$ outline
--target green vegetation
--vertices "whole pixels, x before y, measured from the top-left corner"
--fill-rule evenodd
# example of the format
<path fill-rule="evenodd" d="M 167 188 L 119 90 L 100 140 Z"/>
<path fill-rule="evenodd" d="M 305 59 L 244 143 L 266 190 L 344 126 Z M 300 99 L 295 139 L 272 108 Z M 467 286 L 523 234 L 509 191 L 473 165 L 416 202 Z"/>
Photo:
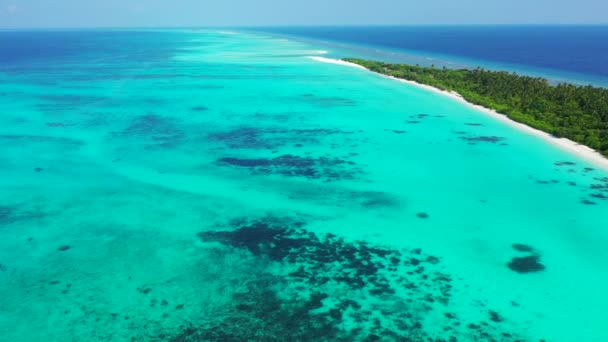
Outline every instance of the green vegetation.
<path fill-rule="evenodd" d="M 402 64 L 393 64 L 349 58 L 344 61 L 358 64 L 372 71 L 383 74 L 430 85 L 443 90 L 454 91 L 460 94 L 469 102 L 493 109 L 517 121 L 559 137 L 564 137 L 588 146 L 608 157 L 608 89 L 589 86 L 577 86 L 569 84 L 550 85 L 546 79 L 521 76 L 505 72 L 490 71 L 478 68 L 473 70 L 457 70 L 415 66 Z"/>

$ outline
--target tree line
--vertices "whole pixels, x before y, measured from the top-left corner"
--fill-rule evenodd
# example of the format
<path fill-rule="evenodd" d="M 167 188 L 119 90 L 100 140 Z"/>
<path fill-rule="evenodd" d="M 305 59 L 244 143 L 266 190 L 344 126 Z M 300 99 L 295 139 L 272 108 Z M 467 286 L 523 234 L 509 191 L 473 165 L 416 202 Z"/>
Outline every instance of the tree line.
<path fill-rule="evenodd" d="M 577 86 L 565 83 L 553 85 L 543 78 L 524 76 L 502 71 L 491 71 L 480 68 L 474 69 L 451 69 L 387 63 L 348 58 L 345 61 L 361 65 L 374 72 L 433 86 L 440 89 L 457 92 L 469 102 L 493 109 L 517 121 L 559 137 L 564 137 L 592 148 L 608 157 L 608 89 L 589 86 Z"/>

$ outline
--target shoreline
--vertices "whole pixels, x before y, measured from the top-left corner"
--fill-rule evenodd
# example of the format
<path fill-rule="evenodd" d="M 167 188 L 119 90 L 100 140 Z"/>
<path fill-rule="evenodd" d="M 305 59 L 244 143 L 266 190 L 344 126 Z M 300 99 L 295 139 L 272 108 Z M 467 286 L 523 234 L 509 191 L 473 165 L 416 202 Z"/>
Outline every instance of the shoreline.
<path fill-rule="evenodd" d="M 467 101 L 459 94 L 453 91 L 446 91 L 429 85 L 423 84 L 417 82 L 386 75 L 374 72 L 360 65 L 340 60 L 323 57 L 311 56 L 309 58 L 320 62 L 341 65 L 363 69 L 386 78 L 407 84 L 422 89 L 451 98 L 508 125 L 513 128 L 538 137 L 551 144 L 563 150 L 573 154 L 608 172 L 608 159 L 598 152 L 589 147 L 575 142 L 566 138 L 559 138 L 555 137 L 550 134 L 513 120 L 506 116 L 492 109 L 477 105 Z"/>

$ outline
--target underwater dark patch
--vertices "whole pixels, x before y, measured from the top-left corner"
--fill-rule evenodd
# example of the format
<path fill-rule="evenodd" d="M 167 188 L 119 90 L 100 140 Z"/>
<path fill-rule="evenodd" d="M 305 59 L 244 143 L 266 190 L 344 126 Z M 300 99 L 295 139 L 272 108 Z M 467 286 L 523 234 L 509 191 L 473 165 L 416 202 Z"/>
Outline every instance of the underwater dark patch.
<path fill-rule="evenodd" d="M 528 245 L 516 243 L 512 245 L 512 248 L 517 251 L 524 252 L 533 252 L 535 251 L 534 248 Z"/>
<path fill-rule="evenodd" d="M 425 119 L 429 117 L 431 115 L 425 114 L 416 114 L 415 115 L 411 115 L 407 116 L 410 118 L 417 119 Z"/>
<path fill-rule="evenodd" d="M 322 301 L 326 298 L 327 294 L 315 292 L 298 300 L 281 298 L 277 293 L 270 288 L 269 281 L 263 279 L 248 284 L 246 292 L 238 293 L 233 296 L 235 303 L 231 317 L 216 324 L 209 324 L 201 326 L 189 325 L 183 328 L 181 332 L 167 341 L 175 342 L 228 341 L 334 341 L 344 341 L 348 338 L 357 338 L 357 333 L 345 333 L 339 326 L 341 319 L 338 308 L 333 311 L 318 313 L 312 313 L 323 306 Z"/>
<path fill-rule="evenodd" d="M 265 129 L 253 127 L 240 127 L 235 129 L 224 132 L 210 134 L 208 139 L 221 142 L 227 146 L 234 149 L 275 149 L 279 147 L 289 145 L 296 146 L 300 146 L 320 143 L 321 139 L 338 134 L 352 134 L 353 132 L 342 131 L 333 129 L 292 129 L 270 128 Z"/>
<path fill-rule="evenodd" d="M 489 311 L 489 319 L 494 322 L 502 322 L 503 319 L 502 318 L 496 311 Z"/>
<path fill-rule="evenodd" d="M 398 205 L 398 201 L 393 197 L 385 193 L 381 192 L 363 192 L 359 193 L 353 193 L 354 197 L 360 197 L 362 201 L 361 202 L 361 207 L 369 209 L 384 208 L 390 207 L 394 207 Z"/>
<path fill-rule="evenodd" d="M 208 109 L 207 107 L 203 106 L 196 106 L 191 108 L 192 111 L 202 112 L 203 111 L 207 111 Z"/>
<path fill-rule="evenodd" d="M 368 210 L 381 211 L 388 209 L 400 207 L 401 201 L 399 197 L 389 193 L 377 191 L 354 191 L 337 186 L 335 187 L 329 187 L 324 184 L 314 186 L 290 188 L 288 194 L 290 199 L 304 200 L 313 203 L 326 206 L 345 207 L 351 207 L 354 211 L 358 208 L 363 208 Z"/>
<path fill-rule="evenodd" d="M 49 95 L 39 96 L 40 101 L 34 106 L 39 110 L 56 116 L 59 113 L 74 110 L 80 110 L 88 106 L 92 107 L 101 105 L 103 102 L 103 105 L 111 106 L 111 105 L 118 100 L 116 98 L 99 96 L 73 95 Z"/>
<path fill-rule="evenodd" d="M 608 199 L 608 177 L 603 177 L 605 178 L 595 178 L 595 180 L 600 182 L 602 183 L 595 183 L 590 185 L 589 188 L 591 190 L 595 192 L 589 195 L 590 196 L 594 198 L 604 200 Z"/>
<path fill-rule="evenodd" d="M 409 115 L 410 120 L 406 121 L 407 124 L 418 124 L 422 122 L 424 120 L 430 117 L 430 115 L 428 114 L 416 114 L 414 115 Z M 433 117 L 440 118 L 445 117 L 442 115 L 436 115 Z"/>
<path fill-rule="evenodd" d="M 266 113 L 259 112 L 252 114 L 252 118 L 256 120 L 263 121 L 270 121 L 274 123 L 280 123 L 284 124 L 291 121 L 298 121 L 299 123 L 305 120 L 306 116 L 301 113 Z"/>
<path fill-rule="evenodd" d="M 317 96 L 313 94 L 306 94 L 309 96 L 300 96 L 296 98 L 299 101 L 307 103 L 313 105 L 323 107 L 337 107 L 354 106 L 358 103 L 355 100 L 348 98 L 333 96 L 326 96 L 328 97 L 321 96 Z"/>
<path fill-rule="evenodd" d="M 417 217 L 423 219 L 428 219 L 429 217 L 430 216 L 426 213 L 424 212 L 420 212 L 416 214 Z"/>
<path fill-rule="evenodd" d="M 515 257 L 507 264 L 510 269 L 518 273 L 530 273 L 542 271 L 546 268 L 544 265 L 540 263 L 540 255 L 530 255 L 532 256 L 520 257 Z"/>
<path fill-rule="evenodd" d="M 242 148 L 265 149 L 269 149 L 277 146 L 263 137 L 264 132 L 260 129 L 251 127 L 242 127 L 226 132 L 210 134 L 209 139 L 223 142 L 231 148 Z"/>
<path fill-rule="evenodd" d="M 223 158 L 219 160 L 222 164 L 223 163 L 229 164 L 235 166 L 247 167 L 251 167 L 266 166 L 271 165 L 271 161 L 267 159 L 251 159 L 229 158 Z"/>
<path fill-rule="evenodd" d="M 572 166 L 577 164 L 575 162 L 565 161 L 558 161 L 560 162 L 555 162 L 554 165 L 559 166 Z"/>
<path fill-rule="evenodd" d="M 0 135 L 0 141 L 16 143 L 40 143 L 60 145 L 64 149 L 74 149 L 79 147 L 84 144 L 82 141 L 74 139 L 62 137 L 41 136 L 31 135 Z"/>
<path fill-rule="evenodd" d="M 103 101 L 107 99 L 107 97 L 97 96 L 75 95 L 71 95 L 68 94 L 64 95 L 47 95 L 39 96 L 38 98 L 44 101 L 63 103 L 78 105 L 83 105 L 91 103 L 99 102 Z"/>
<path fill-rule="evenodd" d="M 8 222 L 10 218 L 14 215 L 14 211 L 12 207 L 2 206 L 0 206 L 0 223 L 4 223 Z"/>
<path fill-rule="evenodd" d="M 225 318 L 196 325 L 187 324 L 169 341 L 413 341 L 455 341 L 457 337 L 497 339 L 503 333 L 496 324 L 503 319 L 496 311 L 491 311 L 488 322 L 463 322 L 454 315 L 445 316 L 444 321 L 426 327 L 425 317 L 430 312 L 436 310 L 446 311 L 452 294 L 451 276 L 442 272 L 438 257 L 426 255 L 419 249 L 393 249 L 375 245 L 362 241 L 348 241 L 333 234 L 316 234 L 305 229 L 306 224 L 298 219 L 267 217 L 253 220 L 244 218 L 231 221 L 226 230 L 201 232 L 197 236 L 204 242 L 216 242 L 226 247 L 248 251 L 252 255 L 273 262 L 273 273 L 261 272 L 257 280 L 248 282 L 246 288 L 234 293 Z M 476 325 L 475 331 L 456 331 L 456 326 Z M 439 335 L 427 331 L 442 331 Z M 442 323 L 443 329 L 435 329 Z"/>
<path fill-rule="evenodd" d="M 477 136 L 473 137 L 460 137 L 458 138 L 466 141 L 475 143 L 477 142 L 496 143 L 500 142 L 504 140 L 504 138 L 495 136 Z"/>
<path fill-rule="evenodd" d="M 592 184 L 591 186 L 590 184 L 590 189 L 602 191 L 608 192 L 608 184 Z"/>
<path fill-rule="evenodd" d="M 74 126 L 74 124 L 65 123 L 61 122 L 48 122 L 47 121 L 46 126 L 56 128 L 65 127 Z"/>
<path fill-rule="evenodd" d="M 6 225 L 26 220 L 37 219 L 44 217 L 45 215 L 43 212 L 34 210 L 23 210 L 18 206 L 0 206 L 0 225 Z"/>
<path fill-rule="evenodd" d="M 354 179 L 356 175 L 363 173 L 360 169 L 355 166 L 354 162 L 338 158 L 319 157 L 315 158 L 311 157 L 303 157 L 291 155 L 283 155 L 275 158 L 265 158 L 247 159 L 227 157 L 218 160 L 218 164 L 247 168 L 253 174 L 269 175 L 274 174 L 290 177 L 302 177 L 310 179 L 322 179 L 326 181 Z"/>
<path fill-rule="evenodd" d="M 146 114 L 134 118 L 126 129 L 120 132 L 113 133 L 114 136 L 138 136 L 149 147 L 168 148 L 172 148 L 177 146 L 184 142 L 186 137 L 185 133 L 178 127 L 174 120 L 169 118 L 153 114 Z"/>

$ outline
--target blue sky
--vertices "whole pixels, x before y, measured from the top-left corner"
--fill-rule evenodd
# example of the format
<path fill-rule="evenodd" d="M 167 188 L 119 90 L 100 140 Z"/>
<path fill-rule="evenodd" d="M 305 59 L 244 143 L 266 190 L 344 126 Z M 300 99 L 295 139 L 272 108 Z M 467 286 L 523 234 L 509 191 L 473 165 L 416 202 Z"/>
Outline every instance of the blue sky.
<path fill-rule="evenodd" d="M 113 26 L 216 26 L 305 25 L 424 24 L 525 24 L 608 23 L 608 0 L 405 0 L 193 0 L 0 0 L 0 27 L 90 27 Z"/>

